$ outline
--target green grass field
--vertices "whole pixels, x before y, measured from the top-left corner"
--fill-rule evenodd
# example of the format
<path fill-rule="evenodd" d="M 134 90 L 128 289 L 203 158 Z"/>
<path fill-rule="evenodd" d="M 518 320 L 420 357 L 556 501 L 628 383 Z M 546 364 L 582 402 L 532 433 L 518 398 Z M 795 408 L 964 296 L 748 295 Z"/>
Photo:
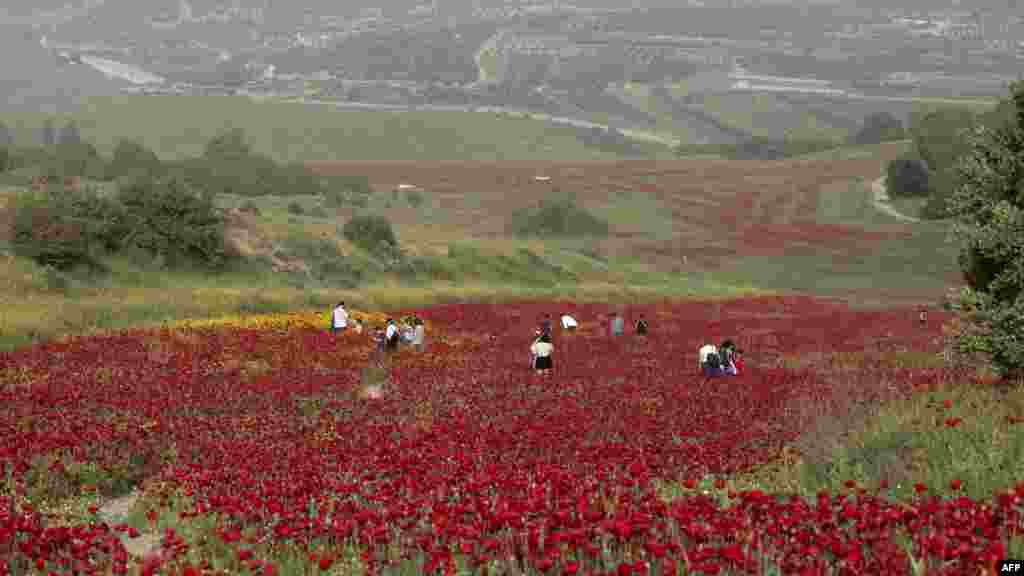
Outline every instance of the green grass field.
<path fill-rule="evenodd" d="M 222 128 L 243 127 L 254 149 L 282 161 L 319 160 L 573 160 L 614 159 L 616 155 L 580 144 L 571 128 L 553 125 L 534 119 L 499 117 L 493 114 L 431 111 L 393 112 L 337 109 L 327 105 L 308 105 L 280 102 L 257 102 L 241 97 L 123 96 L 88 99 L 74 115 L 84 138 L 94 142 L 102 153 L 109 154 L 120 138 L 137 138 L 166 160 L 200 153 L 204 144 Z M 34 142 L 44 121 L 43 114 L 19 113 L 0 116 L 14 131 L 18 142 Z"/>
<path fill-rule="evenodd" d="M 828 253 L 808 256 L 789 255 L 782 258 L 739 258 L 720 272 L 722 280 L 726 282 L 744 279 L 768 290 L 791 291 L 840 296 L 855 293 L 919 294 L 931 291 L 956 276 L 958 247 L 949 240 L 949 224 L 945 222 L 906 223 L 876 209 L 871 201 L 868 179 L 850 182 L 837 182 L 822 189 L 816 219 L 818 223 L 839 225 L 878 231 L 896 226 L 913 232 L 910 236 L 894 235 L 891 239 L 883 240 L 874 253 L 840 258 Z"/>
<path fill-rule="evenodd" d="M 818 140 L 841 140 L 847 136 L 847 131 L 821 122 L 806 111 L 790 105 L 771 94 L 729 93 L 727 94 L 705 94 L 698 97 L 702 108 L 722 123 L 736 129 L 761 137 Z"/>

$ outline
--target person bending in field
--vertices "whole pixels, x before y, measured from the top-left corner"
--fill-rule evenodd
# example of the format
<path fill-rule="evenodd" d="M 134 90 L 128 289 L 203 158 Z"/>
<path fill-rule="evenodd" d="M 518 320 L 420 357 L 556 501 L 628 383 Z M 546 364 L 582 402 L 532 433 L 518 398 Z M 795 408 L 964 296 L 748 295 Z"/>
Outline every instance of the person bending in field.
<path fill-rule="evenodd" d="M 397 351 L 400 338 L 398 328 L 393 319 L 388 319 L 385 334 L 386 350 L 390 352 L 394 352 Z"/>
<path fill-rule="evenodd" d="M 732 340 L 728 339 L 721 343 L 718 349 L 719 357 L 723 373 L 730 375 L 736 375 L 738 372 L 734 363 L 735 359 L 736 348 L 735 344 Z"/>
<path fill-rule="evenodd" d="M 347 328 L 349 317 L 345 308 L 345 304 L 342 300 L 332 311 L 332 316 L 331 329 L 332 333 L 337 333 L 343 331 Z"/>
<path fill-rule="evenodd" d="M 551 354 L 553 351 L 553 347 L 550 336 L 542 333 L 532 344 L 530 349 L 534 359 L 534 368 L 539 374 L 550 375 L 553 365 Z"/>
<path fill-rule="evenodd" d="M 561 326 L 563 330 L 568 331 L 575 331 L 578 326 L 577 321 L 572 317 L 566 313 L 561 316 Z"/>
<path fill-rule="evenodd" d="M 701 369 L 705 377 L 711 378 L 718 377 L 723 375 L 721 360 L 717 348 L 713 345 L 707 344 L 699 349 L 699 369 Z"/>

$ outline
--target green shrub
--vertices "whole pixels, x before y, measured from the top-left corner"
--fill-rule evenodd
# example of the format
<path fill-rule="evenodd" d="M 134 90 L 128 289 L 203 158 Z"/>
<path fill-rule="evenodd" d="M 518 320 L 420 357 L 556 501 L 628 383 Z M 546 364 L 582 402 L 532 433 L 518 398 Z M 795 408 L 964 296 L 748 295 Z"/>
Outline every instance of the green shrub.
<path fill-rule="evenodd" d="M 415 190 L 411 190 L 406 194 L 406 198 L 410 205 L 415 208 L 418 208 L 424 204 L 425 198 L 423 194 Z"/>
<path fill-rule="evenodd" d="M 1021 151 L 1024 140 L 1024 81 L 1011 84 L 1011 101 L 1015 108 L 1016 119 L 992 128 L 981 125 L 966 134 L 967 153 L 958 164 L 956 170 L 956 186 L 947 201 L 947 207 L 955 222 L 954 232 L 961 245 L 960 263 L 967 285 L 959 299 L 960 312 L 972 329 L 965 332 L 959 343 L 961 353 L 984 354 L 1004 377 L 1011 379 L 1024 378 L 1024 346 L 1020 336 L 1024 331 L 1024 218 L 1024 196 L 1020 192 L 1020 174 L 1024 172 L 1024 156 Z"/>
<path fill-rule="evenodd" d="M 921 197 L 928 196 L 930 191 L 928 167 L 920 160 L 915 158 L 899 158 L 890 161 L 887 166 L 886 175 L 886 187 L 891 197 Z"/>
<path fill-rule="evenodd" d="M 293 201 L 288 204 L 287 209 L 290 214 L 297 215 L 301 215 L 305 212 L 302 205 L 295 201 Z"/>
<path fill-rule="evenodd" d="M 385 216 L 370 214 L 361 214 L 353 217 L 342 227 L 342 235 L 353 244 L 375 255 L 388 255 L 398 248 L 398 243 L 389 221 Z"/>
<path fill-rule="evenodd" d="M 97 218 L 90 217 L 78 195 L 43 192 L 23 192 L 13 200 L 12 235 L 11 244 L 15 253 L 31 259 L 40 265 L 63 271 L 82 265 L 97 267 L 104 248 L 104 240 L 111 223 L 103 217 Z"/>
<path fill-rule="evenodd" d="M 8 146 L 0 146 L 0 172 L 4 172 L 11 168 L 11 155 Z"/>
<path fill-rule="evenodd" d="M 368 205 L 368 200 L 372 192 L 368 177 L 362 176 L 338 176 L 327 179 L 321 187 L 327 190 L 322 194 L 328 207 L 336 207 L 349 206 L 364 207 Z"/>
<path fill-rule="evenodd" d="M 609 224 L 577 205 L 573 197 L 551 200 L 542 200 L 537 206 L 515 212 L 510 221 L 510 232 L 520 236 L 606 236 L 609 231 Z"/>
<path fill-rule="evenodd" d="M 163 259 L 171 265 L 193 262 L 204 266 L 215 267 L 223 266 L 227 259 L 224 242 L 225 220 L 220 210 L 216 207 L 211 194 L 199 194 L 191 190 L 185 182 L 175 178 L 162 180 L 139 180 L 120 190 L 117 197 L 124 214 L 124 227 L 127 231 L 121 247 L 132 247 L 144 250 Z"/>
<path fill-rule="evenodd" d="M 120 177 L 157 177 L 163 175 L 165 167 L 155 153 L 137 141 L 124 139 L 118 142 L 115 148 L 110 162 L 107 167 L 108 179 L 112 179 Z"/>

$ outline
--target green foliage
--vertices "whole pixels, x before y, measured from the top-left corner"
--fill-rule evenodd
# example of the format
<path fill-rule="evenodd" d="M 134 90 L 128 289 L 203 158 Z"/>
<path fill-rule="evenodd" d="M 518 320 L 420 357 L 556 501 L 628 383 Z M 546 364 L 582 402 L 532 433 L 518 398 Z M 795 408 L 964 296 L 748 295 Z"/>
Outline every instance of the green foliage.
<path fill-rule="evenodd" d="M 406 195 L 406 199 L 411 206 L 415 208 L 418 208 L 424 204 L 425 200 L 424 195 L 420 192 L 416 190 L 409 190 Z"/>
<path fill-rule="evenodd" d="M 119 177 L 159 177 L 165 172 L 165 168 L 155 153 L 144 146 L 139 141 L 123 139 L 118 142 L 113 152 L 112 158 L 108 166 L 108 178 L 113 179 Z"/>
<path fill-rule="evenodd" d="M 745 141 L 735 144 L 696 145 L 688 144 L 678 146 L 675 150 L 677 156 L 684 156 L 704 154 L 722 155 L 731 159 L 744 160 L 777 160 L 819 152 L 838 148 L 842 146 L 841 142 L 824 139 L 820 140 L 789 138 L 785 139 L 773 139 L 759 136 L 755 136 Z"/>
<path fill-rule="evenodd" d="M 249 196 L 274 195 L 316 195 L 324 191 L 320 180 L 300 164 L 279 164 L 270 157 L 254 153 L 245 138 L 244 132 L 237 128 L 223 131 L 207 143 L 202 156 L 183 160 L 174 165 L 174 170 L 182 175 L 190 186 L 216 194 L 233 194 Z"/>
<path fill-rule="evenodd" d="M 53 153 L 43 161 L 43 171 L 53 181 L 59 180 L 65 177 L 75 176 L 98 180 L 106 179 L 107 170 L 107 162 L 90 142 L 81 141 L 77 143 L 60 143 L 53 148 Z"/>
<path fill-rule="evenodd" d="M 334 286 L 351 289 L 356 287 L 372 273 L 381 271 L 364 259 L 355 257 L 347 257 L 340 252 L 336 242 L 326 239 L 312 239 L 304 237 L 294 237 L 287 240 L 285 250 L 291 255 L 301 259 L 310 266 L 310 273 L 315 280 Z"/>
<path fill-rule="evenodd" d="M 930 193 L 929 180 L 929 173 L 927 168 L 921 160 L 914 158 L 897 158 L 888 163 L 886 173 L 886 186 L 889 193 L 892 197 L 913 197 L 926 196 Z"/>
<path fill-rule="evenodd" d="M 290 214 L 297 215 L 304 215 L 305 211 L 301 204 L 296 201 L 292 201 L 287 205 L 287 210 Z"/>
<path fill-rule="evenodd" d="M 515 212 L 510 219 L 510 232 L 520 236 L 606 236 L 609 231 L 609 224 L 577 205 L 573 195 L 560 198 L 542 200 L 537 206 Z"/>
<path fill-rule="evenodd" d="M 326 181 L 327 191 L 323 194 L 326 204 L 330 207 L 354 206 L 359 207 L 366 207 L 372 191 L 368 176 L 337 176 Z"/>
<path fill-rule="evenodd" d="M 10 152 L 8 147 L 0 144 L 0 172 L 3 172 L 7 170 L 11 167 L 11 157 Z"/>
<path fill-rule="evenodd" d="M 876 112 L 865 117 L 861 127 L 852 138 L 853 143 L 859 145 L 877 144 L 882 142 L 905 139 L 906 135 L 902 122 L 898 118 L 887 112 Z"/>
<path fill-rule="evenodd" d="M 63 271 L 80 266 L 97 267 L 108 236 L 109 221 L 103 216 L 96 217 L 96 207 L 103 206 L 106 201 L 99 197 L 91 189 L 78 194 L 52 194 L 48 192 L 24 192 L 15 197 L 13 202 L 12 235 L 11 245 L 15 253 L 28 258 L 40 265 Z"/>
<path fill-rule="evenodd" d="M 389 220 L 382 215 L 370 214 L 361 214 L 353 217 L 342 227 L 342 234 L 348 241 L 372 254 L 380 256 L 392 256 L 397 254 L 398 243 Z"/>
<path fill-rule="evenodd" d="M 1016 82 L 1011 88 L 1013 102 L 1016 108 L 1016 120 L 994 128 L 979 125 L 965 136 L 969 151 L 956 167 L 956 184 L 948 201 L 948 209 L 955 222 L 954 234 L 961 244 L 960 264 L 968 287 L 959 295 L 959 309 L 974 330 L 959 342 L 962 348 L 985 354 L 1001 374 L 1010 377 L 1024 377 L 1024 244 L 1024 142 L 1024 83 Z"/>
<path fill-rule="evenodd" d="M 117 198 L 123 211 L 122 226 L 126 233 L 120 247 L 144 250 L 171 265 L 193 262 L 210 267 L 219 267 L 227 262 L 224 241 L 225 218 L 214 204 L 211 194 L 196 194 L 180 179 L 170 178 L 162 180 L 138 180 L 120 189 Z"/>

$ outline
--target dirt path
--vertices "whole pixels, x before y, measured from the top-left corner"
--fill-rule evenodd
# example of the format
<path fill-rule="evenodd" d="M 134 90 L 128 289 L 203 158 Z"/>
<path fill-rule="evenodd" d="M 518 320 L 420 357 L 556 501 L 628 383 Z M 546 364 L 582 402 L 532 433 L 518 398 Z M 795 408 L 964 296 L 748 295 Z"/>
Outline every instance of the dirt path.
<path fill-rule="evenodd" d="M 873 203 L 877 209 L 898 219 L 909 222 L 921 222 L 920 219 L 908 216 L 896 210 L 890 203 L 890 199 L 885 186 L 885 176 L 882 176 L 872 182 L 871 186 L 873 198 Z"/>
<path fill-rule="evenodd" d="M 128 494 L 109 501 L 100 508 L 98 514 L 101 520 L 110 525 L 127 523 L 129 515 L 135 506 L 139 496 L 138 492 L 134 491 Z M 125 533 L 120 534 L 121 540 L 129 555 L 138 558 L 143 558 L 158 550 L 161 538 L 159 534 L 144 532 L 135 538 L 131 538 Z"/>

